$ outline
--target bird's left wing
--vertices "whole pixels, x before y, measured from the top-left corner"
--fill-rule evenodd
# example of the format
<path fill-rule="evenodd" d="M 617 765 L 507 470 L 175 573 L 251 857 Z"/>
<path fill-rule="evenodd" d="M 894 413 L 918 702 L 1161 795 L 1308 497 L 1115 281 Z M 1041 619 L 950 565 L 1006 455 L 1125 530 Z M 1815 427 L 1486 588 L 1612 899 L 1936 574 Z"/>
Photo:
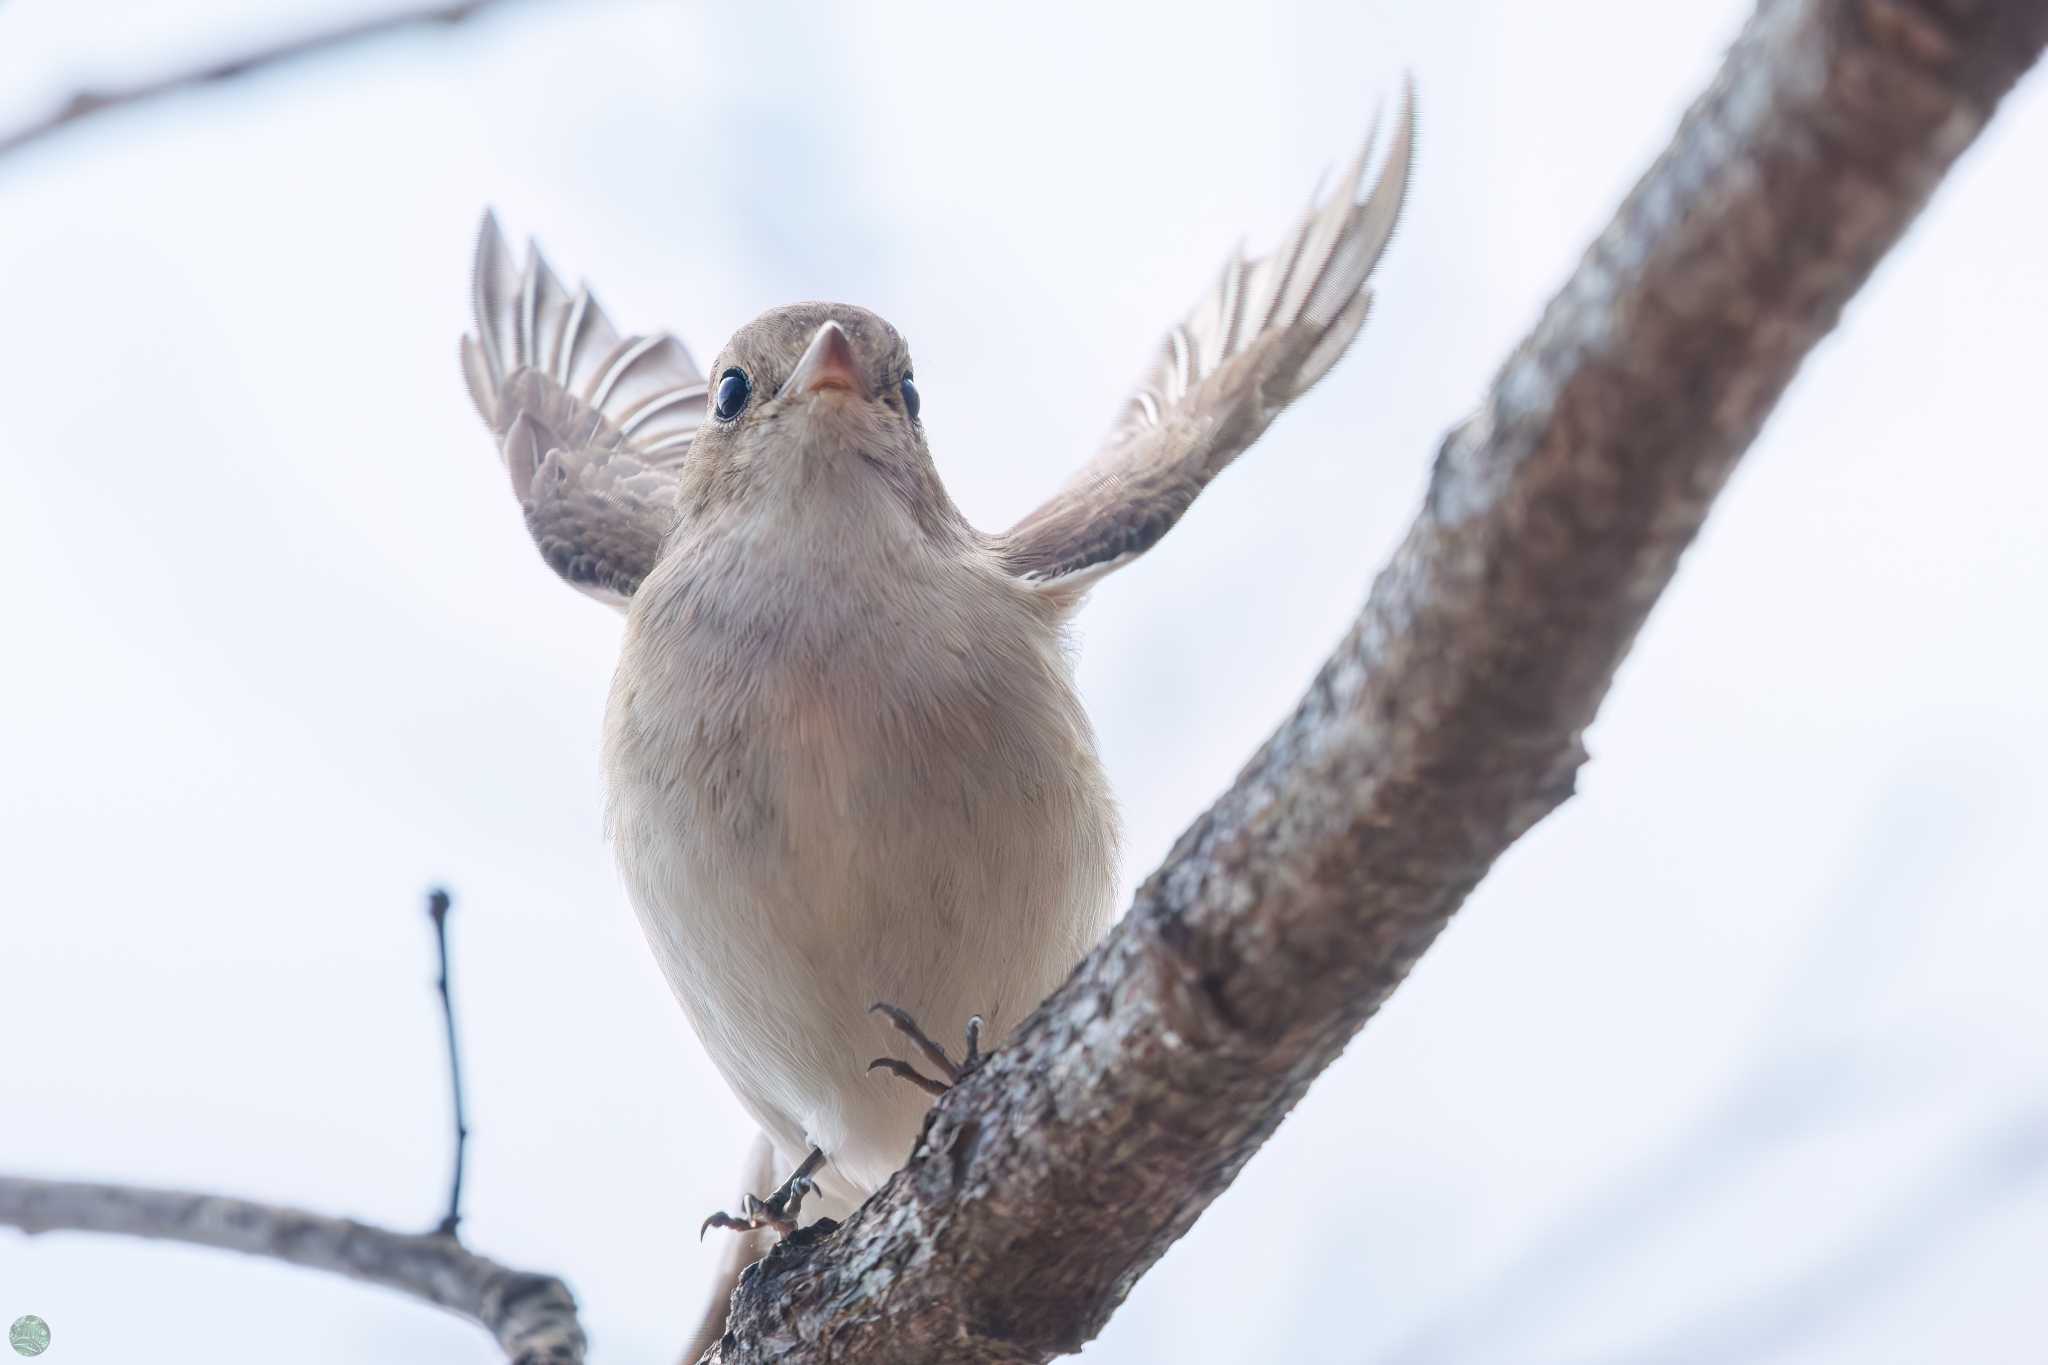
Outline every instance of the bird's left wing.
<path fill-rule="evenodd" d="M 1389 240 L 1402 206 L 1413 149 L 1413 87 L 1406 88 L 1380 170 L 1360 194 L 1377 138 L 1377 125 L 1335 193 L 1325 203 L 1313 203 L 1281 249 L 1254 262 L 1233 254 L 1217 284 L 1165 338 L 1161 356 L 1128 401 L 1103 450 L 1053 497 L 991 543 L 1009 571 L 1071 603 L 1099 576 L 1139 556 L 1171 529 L 1210 480 L 1256 439 L 1286 405 L 1308 390 L 1337 360 L 1363 325 L 1371 302 L 1368 276 Z"/>
<path fill-rule="evenodd" d="M 493 214 L 485 214 L 473 271 L 476 334 L 462 339 L 462 365 L 473 401 L 495 438 L 531 535 L 546 562 L 573 587 L 622 609 L 655 562 L 677 513 L 678 469 L 705 414 L 706 380 L 681 342 L 669 334 L 620 337 L 585 286 L 570 295 L 535 248 L 530 245 L 524 266 L 516 268 Z"/>

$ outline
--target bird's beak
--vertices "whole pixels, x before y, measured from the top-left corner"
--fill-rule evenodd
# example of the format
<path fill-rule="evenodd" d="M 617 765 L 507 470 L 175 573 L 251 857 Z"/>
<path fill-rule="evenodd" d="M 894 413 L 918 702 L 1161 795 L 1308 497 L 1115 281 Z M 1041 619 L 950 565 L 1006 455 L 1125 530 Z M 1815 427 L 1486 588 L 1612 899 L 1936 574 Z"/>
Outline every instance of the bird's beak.
<path fill-rule="evenodd" d="M 828 320 L 818 330 L 796 367 L 778 393 L 779 398 L 814 393 L 831 387 L 847 390 L 865 399 L 873 396 L 861 373 L 849 339 L 841 326 L 835 321 Z"/>

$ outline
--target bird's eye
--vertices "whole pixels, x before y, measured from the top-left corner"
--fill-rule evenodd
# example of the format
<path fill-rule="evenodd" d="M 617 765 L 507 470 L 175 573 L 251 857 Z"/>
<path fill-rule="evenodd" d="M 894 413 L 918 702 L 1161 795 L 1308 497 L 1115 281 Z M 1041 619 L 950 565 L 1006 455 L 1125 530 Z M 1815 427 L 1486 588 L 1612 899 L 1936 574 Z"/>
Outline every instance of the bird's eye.
<path fill-rule="evenodd" d="M 914 420 L 919 417 L 921 402 L 919 392 L 911 376 L 906 375 L 900 386 L 901 394 L 908 416 Z"/>
<path fill-rule="evenodd" d="M 737 368 L 728 368 L 721 377 L 715 393 L 714 414 L 717 419 L 724 422 L 733 421 L 745 406 L 751 393 L 751 384 L 745 373 Z"/>

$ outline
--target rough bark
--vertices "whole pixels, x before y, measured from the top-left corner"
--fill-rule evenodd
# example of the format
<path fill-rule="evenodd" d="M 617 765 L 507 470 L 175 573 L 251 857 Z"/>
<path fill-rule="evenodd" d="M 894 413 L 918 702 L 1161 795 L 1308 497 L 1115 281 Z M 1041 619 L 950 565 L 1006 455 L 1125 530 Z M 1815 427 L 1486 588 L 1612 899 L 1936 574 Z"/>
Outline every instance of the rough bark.
<path fill-rule="evenodd" d="M 351 1221 L 232 1198 L 110 1185 L 0 1177 L 0 1224 L 27 1232 L 86 1231 L 183 1242 L 271 1258 L 395 1289 L 472 1320 L 491 1333 L 513 1365 L 583 1365 L 586 1344 L 573 1297 L 559 1278 L 513 1270 L 471 1252 L 449 1235 L 396 1233 Z"/>
<path fill-rule="evenodd" d="M 1120 926 L 984 1069 L 942 1100 L 908 1166 L 834 1235 L 785 1244 L 743 1279 L 717 1361 L 1021 1363 L 1072 1351 L 1097 1333 L 1137 1279 L 1199 1216 L 1405 974 L 1502 851 L 1571 793 L 1585 734 L 1623 656 L 1735 463 L 1808 353 L 2048 39 L 2048 1 L 1765 0 L 1712 84 L 1495 382 L 1479 413 L 1445 440 L 1421 514 L 1306 698 L 1144 886 Z"/>

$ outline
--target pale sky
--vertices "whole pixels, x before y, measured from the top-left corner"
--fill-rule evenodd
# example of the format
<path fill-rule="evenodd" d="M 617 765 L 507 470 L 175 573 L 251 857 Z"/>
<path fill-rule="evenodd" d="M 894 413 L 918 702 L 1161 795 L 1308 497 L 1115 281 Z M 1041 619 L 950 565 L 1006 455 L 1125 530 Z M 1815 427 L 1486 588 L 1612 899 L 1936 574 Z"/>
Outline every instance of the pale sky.
<path fill-rule="evenodd" d="M 450 883 L 474 1137 L 466 1232 L 480 1251 L 570 1280 L 601 1363 L 670 1359 L 709 1275 L 697 1224 L 729 1199 L 746 1127 L 653 969 L 603 844 L 596 736 L 620 627 L 540 565 L 456 370 L 474 224 L 488 202 L 632 329 L 674 328 L 703 357 L 763 308 L 818 296 L 874 307 L 910 338 L 940 470 L 971 518 L 1007 525 L 1085 457 L 1154 346 L 1240 237 L 1264 250 L 1410 67 L 1424 130 L 1408 209 L 1362 341 L 1140 564 L 1110 579 L 1080 619 L 1081 680 L 1128 823 L 1127 884 L 1142 876 L 1294 701 L 1413 512 L 1434 454 L 1710 74 L 1746 10 L 1739 3 L 1237 7 L 705 6 L 620 3 L 512 6 L 451 34 L 401 39 L 84 127 L 0 165 L 0 449 L 13 486 L 0 509 L 9 626 L 0 681 L 0 1170 L 214 1189 L 415 1228 L 439 1217 L 449 1129 L 422 892 Z M 2038 1359 L 2048 1235 L 2048 924 L 2039 862 L 2048 845 L 2048 450 L 2037 409 L 2048 346 L 2048 84 L 2019 93 L 1797 382 L 1660 606 L 1593 732 L 1580 796 L 1513 850 L 1388 1006 L 1082 1358 L 1092 1362 L 1760 1362 Z M 0 1320 L 35 1311 L 54 1329 L 49 1361 L 489 1362 L 495 1349 L 475 1328 L 394 1295 L 271 1264 L 134 1241 L 0 1234 Z M 356 7 L 262 0 L 0 5 L 0 127 L 93 75 L 142 74 Z"/>

